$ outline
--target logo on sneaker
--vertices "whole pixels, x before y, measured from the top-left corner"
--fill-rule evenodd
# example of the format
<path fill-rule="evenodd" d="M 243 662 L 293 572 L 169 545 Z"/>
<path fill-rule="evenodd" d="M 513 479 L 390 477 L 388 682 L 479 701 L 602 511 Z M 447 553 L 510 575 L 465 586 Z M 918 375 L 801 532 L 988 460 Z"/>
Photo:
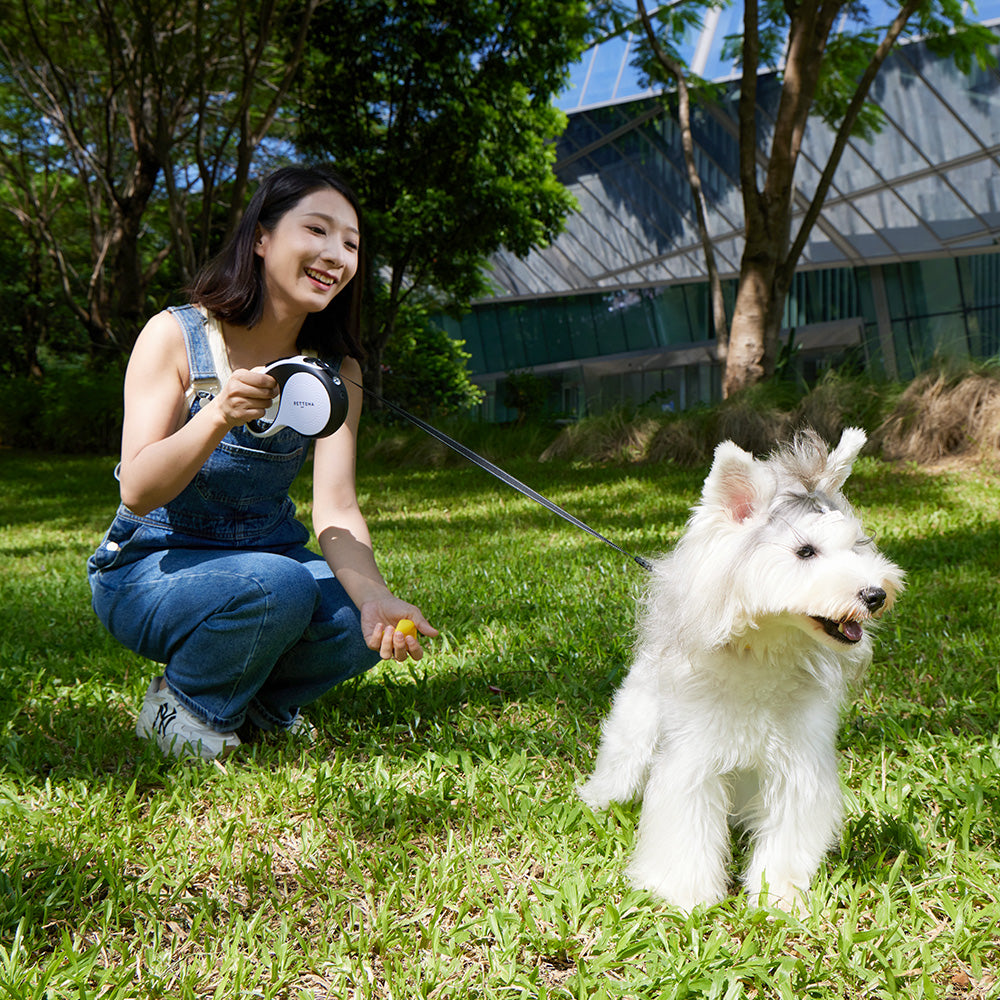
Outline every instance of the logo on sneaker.
<path fill-rule="evenodd" d="M 166 736 L 169 728 L 177 716 L 177 709 L 163 702 L 159 707 L 155 718 L 152 723 L 152 728 L 162 736 Z"/>

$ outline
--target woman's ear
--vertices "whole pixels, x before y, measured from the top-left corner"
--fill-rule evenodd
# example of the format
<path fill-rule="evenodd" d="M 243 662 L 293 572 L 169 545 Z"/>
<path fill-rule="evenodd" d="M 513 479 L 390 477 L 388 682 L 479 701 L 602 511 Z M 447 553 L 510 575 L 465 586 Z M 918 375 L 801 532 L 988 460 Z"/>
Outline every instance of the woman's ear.
<path fill-rule="evenodd" d="M 255 231 L 254 248 L 254 253 L 259 256 L 263 256 L 266 243 L 266 233 L 259 225 Z"/>

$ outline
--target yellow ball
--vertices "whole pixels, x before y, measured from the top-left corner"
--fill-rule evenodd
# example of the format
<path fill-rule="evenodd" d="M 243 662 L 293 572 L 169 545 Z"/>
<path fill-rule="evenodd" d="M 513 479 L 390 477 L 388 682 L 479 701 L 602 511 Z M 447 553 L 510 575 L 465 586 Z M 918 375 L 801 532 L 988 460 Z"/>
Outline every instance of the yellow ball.
<path fill-rule="evenodd" d="M 415 623 L 411 620 L 403 618 L 399 620 L 395 626 L 396 630 L 414 638 L 418 638 L 418 631 Z"/>

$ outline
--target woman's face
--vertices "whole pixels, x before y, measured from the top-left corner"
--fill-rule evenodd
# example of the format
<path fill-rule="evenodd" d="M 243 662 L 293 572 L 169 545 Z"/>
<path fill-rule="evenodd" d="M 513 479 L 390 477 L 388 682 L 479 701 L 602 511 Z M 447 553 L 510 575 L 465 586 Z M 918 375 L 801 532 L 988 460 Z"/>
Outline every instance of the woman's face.
<path fill-rule="evenodd" d="M 322 311 L 357 273 L 360 235 L 357 215 L 350 203 L 341 193 L 329 188 L 322 188 L 308 194 L 282 216 L 273 229 L 259 231 L 254 252 L 262 259 L 265 285 L 269 305 L 280 316 Z"/>

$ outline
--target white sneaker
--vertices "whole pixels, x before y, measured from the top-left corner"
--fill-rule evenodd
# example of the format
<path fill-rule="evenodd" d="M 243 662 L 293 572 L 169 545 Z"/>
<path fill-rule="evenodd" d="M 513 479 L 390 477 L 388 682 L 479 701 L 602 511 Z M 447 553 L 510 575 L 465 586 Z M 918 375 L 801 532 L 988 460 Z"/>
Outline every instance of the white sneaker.
<path fill-rule="evenodd" d="M 285 731 L 289 736 L 304 740 L 310 744 L 315 744 L 318 738 L 318 731 L 307 720 L 301 713 L 297 713 L 295 717 Z"/>
<path fill-rule="evenodd" d="M 136 725 L 136 734 L 141 739 L 154 739 L 164 755 L 171 755 L 178 758 L 193 756 L 209 760 L 229 754 L 239 746 L 241 741 L 235 732 L 221 733 L 211 728 L 178 702 L 168 687 L 160 688 L 162 677 L 157 677 L 150 683 Z"/>

